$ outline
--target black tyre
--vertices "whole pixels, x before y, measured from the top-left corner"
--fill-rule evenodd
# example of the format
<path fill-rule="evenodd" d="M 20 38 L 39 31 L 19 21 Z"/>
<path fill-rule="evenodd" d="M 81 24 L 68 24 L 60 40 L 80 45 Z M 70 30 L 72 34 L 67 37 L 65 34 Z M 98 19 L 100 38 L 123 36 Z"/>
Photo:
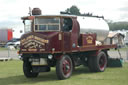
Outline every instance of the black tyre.
<path fill-rule="evenodd" d="M 93 56 L 89 56 L 88 59 L 88 66 L 90 71 L 93 72 L 94 72 L 94 67 L 93 60 Z"/>
<path fill-rule="evenodd" d="M 97 72 L 103 72 L 105 69 L 107 65 L 107 57 L 105 53 L 101 51 L 102 52 L 99 52 L 97 56 L 93 56 L 89 57 L 88 65 L 90 70 L 90 71 Z"/>
<path fill-rule="evenodd" d="M 67 55 L 63 55 L 61 59 L 57 60 L 56 67 L 56 72 L 58 79 L 62 80 L 65 79 L 69 78 L 71 75 L 73 70 L 73 66 L 71 58 Z"/>
<path fill-rule="evenodd" d="M 32 67 L 30 63 L 25 61 L 23 63 L 23 69 L 24 75 L 28 78 L 33 78 L 38 76 L 38 73 L 36 73 L 32 72 Z"/>

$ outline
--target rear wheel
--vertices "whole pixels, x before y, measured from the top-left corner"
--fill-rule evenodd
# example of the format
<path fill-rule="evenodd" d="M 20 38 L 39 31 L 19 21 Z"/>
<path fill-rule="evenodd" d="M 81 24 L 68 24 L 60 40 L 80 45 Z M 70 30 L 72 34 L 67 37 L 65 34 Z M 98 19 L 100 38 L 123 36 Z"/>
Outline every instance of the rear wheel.
<path fill-rule="evenodd" d="M 105 69 L 107 65 L 107 57 L 105 53 L 101 51 L 102 52 L 99 52 L 97 56 L 90 56 L 89 59 L 88 63 L 89 65 L 89 69 L 94 72 L 103 72 Z"/>
<path fill-rule="evenodd" d="M 32 72 L 32 67 L 30 63 L 31 62 L 24 61 L 23 64 L 23 69 L 24 75 L 28 78 L 33 78 L 38 76 L 38 73 L 36 73 Z"/>
<path fill-rule="evenodd" d="M 56 66 L 56 72 L 58 79 L 62 80 L 65 79 L 69 78 L 71 75 L 73 70 L 73 66 L 71 58 L 67 55 L 63 55 L 62 58 L 57 61 Z"/>

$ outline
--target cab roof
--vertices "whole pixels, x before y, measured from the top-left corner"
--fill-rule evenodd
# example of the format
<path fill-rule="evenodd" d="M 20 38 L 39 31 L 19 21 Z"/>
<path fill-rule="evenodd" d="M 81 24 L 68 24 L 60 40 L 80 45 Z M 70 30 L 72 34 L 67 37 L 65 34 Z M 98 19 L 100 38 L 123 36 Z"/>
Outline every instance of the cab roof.
<path fill-rule="evenodd" d="M 64 14 L 66 15 L 36 15 L 32 16 L 34 15 L 30 16 L 25 16 L 20 18 L 24 20 L 25 19 L 29 19 L 29 17 L 58 17 L 71 18 L 77 18 L 77 16 L 75 15 L 68 15 Z"/>

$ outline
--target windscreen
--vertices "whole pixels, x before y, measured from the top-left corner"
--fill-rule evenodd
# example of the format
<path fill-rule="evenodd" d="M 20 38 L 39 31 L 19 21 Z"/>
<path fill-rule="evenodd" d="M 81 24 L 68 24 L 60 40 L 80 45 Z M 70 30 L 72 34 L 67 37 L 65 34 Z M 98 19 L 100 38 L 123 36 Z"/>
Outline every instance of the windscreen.
<path fill-rule="evenodd" d="M 31 28 L 32 20 L 25 20 L 24 25 L 25 23 L 24 31 L 26 32 L 24 33 L 29 32 L 31 31 Z"/>
<path fill-rule="evenodd" d="M 35 18 L 35 31 L 59 31 L 60 27 L 60 18 Z"/>

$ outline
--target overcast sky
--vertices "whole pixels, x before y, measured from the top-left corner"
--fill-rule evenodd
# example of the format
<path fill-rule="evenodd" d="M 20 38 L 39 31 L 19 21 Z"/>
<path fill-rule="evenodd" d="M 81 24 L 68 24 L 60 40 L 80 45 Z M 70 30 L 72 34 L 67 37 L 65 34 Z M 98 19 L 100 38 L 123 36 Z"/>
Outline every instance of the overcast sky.
<path fill-rule="evenodd" d="M 109 19 L 115 21 L 128 21 L 128 0 L 0 0 L 0 28 L 3 27 L 7 27 L 15 29 L 22 29 L 23 27 L 22 21 L 21 18 L 23 16 L 27 16 L 29 11 L 29 7 L 34 8 L 34 7 L 38 7 L 42 10 L 42 14 L 59 14 L 60 11 L 65 11 L 65 9 L 69 8 L 73 5 L 75 5 L 79 8 L 81 13 L 85 13 L 89 12 L 94 14 L 97 15 L 102 15 L 106 18 L 104 19 Z"/>

